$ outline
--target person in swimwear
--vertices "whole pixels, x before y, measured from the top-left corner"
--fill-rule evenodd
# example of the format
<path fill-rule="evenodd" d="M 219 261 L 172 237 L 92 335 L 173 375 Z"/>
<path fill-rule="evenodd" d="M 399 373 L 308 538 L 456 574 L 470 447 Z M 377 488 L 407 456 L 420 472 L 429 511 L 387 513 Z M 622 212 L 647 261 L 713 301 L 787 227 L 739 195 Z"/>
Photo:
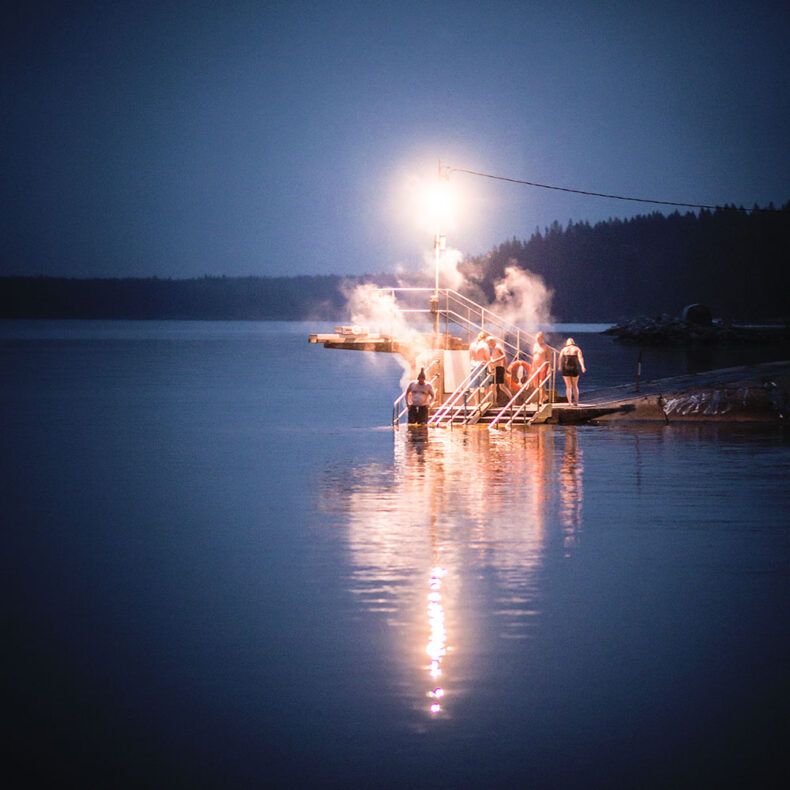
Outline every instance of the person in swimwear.
<path fill-rule="evenodd" d="M 579 389 L 578 384 L 580 373 L 587 373 L 581 349 L 574 342 L 573 338 L 569 337 L 559 354 L 557 363 L 559 371 L 564 379 L 568 404 L 579 406 Z"/>
<path fill-rule="evenodd" d="M 477 336 L 475 341 L 470 345 L 470 373 L 474 371 L 481 363 L 485 363 L 487 367 L 490 360 L 490 354 L 486 338 L 486 333 L 482 330 Z M 485 372 L 485 367 L 482 371 L 471 383 L 470 389 L 476 388 Z"/>
<path fill-rule="evenodd" d="M 410 382 L 406 390 L 405 397 L 408 408 L 408 424 L 425 424 L 428 420 L 429 407 L 435 398 L 434 390 L 431 384 L 425 381 L 426 377 L 424 369 L 420 369 L 417 379 Z"/>
<path fill-rule="evenodd" d="M 488 364 L 490 361 L 490 355 L 486 339 L 486 331 L 480 331 L 475 339 L 470 345 L 470 374 L 474 373 L 478 367 L 482 364 L 480 370 L 470 379 L 467 394 L 464 401 L 466 406 L 466 398 L 473 393 L 476 393 L 471 402 L 476 403 L 481 394 L 475 392 L 482 382 L 486 374 Z"/>
<path fill-rule="evenodd" d="M 503 345 L 496 336 L 491 335 L 487 339 L 488 348 L 490 357 L 489 368 L 494 384 L 494 404 L 498 403 L 502 397 L 509 401 L 511 394 L 505 383 L 506 357 L 506 353 Z"/>
<path fill-rule="evenodd" d="M 545 386 L 539 386 L 547 376 L 551 368 L 551 350 L 547 343 L 543 332 L 539 331 L 536 336 L 535 343 L 532 350 L 532 363 L 531 367 L 533 374 L 537 371 L 539 371 L 535 384 L 538 386 L 538 405 L 542 404 L 546 398 L 545 393 Z"/>

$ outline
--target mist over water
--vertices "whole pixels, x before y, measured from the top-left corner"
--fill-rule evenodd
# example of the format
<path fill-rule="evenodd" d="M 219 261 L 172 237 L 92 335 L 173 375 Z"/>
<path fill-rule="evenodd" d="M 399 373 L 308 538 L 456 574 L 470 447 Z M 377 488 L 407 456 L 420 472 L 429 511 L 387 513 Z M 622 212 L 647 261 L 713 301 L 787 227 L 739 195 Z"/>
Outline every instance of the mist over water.
<path fill-rule="evenodd" d="M 9 658 L 4 690 L 14 724 L 10 747 L 31 777 L 40 770 L 84 784 L 231 786 L 463 786 L 510 787 L 700 786 L 726 778 L 755 786 L 783 770 L 790 648 L 785 624 L 790 595 L 788 526 L 790 446 L 784 429 L 718 425 L 547 426 L 491 436 L 484 428 L 427 431 L 387 425 L 401 370 L 389 355 L 331 351 L 307 344 L 307 334 L 324 328 L 305 324 L 189 323 L 4 323 L 0 329 L 0 426 L 2 430 L 3 576 Z M 578 327 L 555 328 L 557 336 L 573 331 L 590 370 L 581 390 L 625 382 L 639 352 Z M 672 350 L 645 354 L 650 377 L 683 373 L 718 357 L 703 358 Z"/>

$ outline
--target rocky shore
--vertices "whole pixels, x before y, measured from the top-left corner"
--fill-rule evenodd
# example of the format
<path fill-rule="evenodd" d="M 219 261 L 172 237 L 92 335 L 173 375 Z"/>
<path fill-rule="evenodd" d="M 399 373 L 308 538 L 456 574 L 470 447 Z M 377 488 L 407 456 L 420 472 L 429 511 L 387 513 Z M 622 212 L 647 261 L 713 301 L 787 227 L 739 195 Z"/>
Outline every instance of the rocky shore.
<path fill-rule="evenodd" d="M 613 336 L 615 340 L 625 343 L 648 346 L 664 345 L 669 346 L 684 346 L 696 344 L 766 344 L 790 342 L 790 325 L 736 325 L 718 319 L 706 324 L 689 321 L 676 316 L 663 314 L 655 317 L 638 317 L 605 330 L 604 334 Z"/>
<path fill-rule="evenodd" d="M 790 416 L 790 360 L 756 365 L 742 366 L 662 379 L 643 383 L 638 393 L 629 385 L 591 392 L 584 398 L 586 415 L 581 415 L 595 422 L 635 421 L 682 422 L 745 422 L 785 424 Z"/>

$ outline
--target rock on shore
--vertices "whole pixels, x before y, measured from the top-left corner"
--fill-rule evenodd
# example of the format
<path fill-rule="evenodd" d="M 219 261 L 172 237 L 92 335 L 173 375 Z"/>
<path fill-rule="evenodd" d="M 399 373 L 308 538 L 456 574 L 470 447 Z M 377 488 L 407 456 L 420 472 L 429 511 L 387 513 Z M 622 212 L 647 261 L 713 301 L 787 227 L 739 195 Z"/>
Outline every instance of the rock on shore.
<path fill-rule="evenodd" d="M 711 371 L 646 382 L 638 395 L 628 387 L 612 388 L 591 393 L 588 397 L 592 419 L 597 422 L 622 421 L 661 421 L 666 422 L 691 421 L 785 423 L 790 417 L 790 362 L 785 361 Z"/>
<path fill-rule="evenodd" d="M 790 326 L 786 325 L 738 326 L 719 320 L 706 325 L 687 321 L 667 314 L 652 317 L 637 317 L 625 323 L 616 325 L 603 332 L 620 342 L 648 346 L 652 345 L 685 346 L 697 343 L 706 344 L 762 344 L 786 342 L 790 341 Z"/>

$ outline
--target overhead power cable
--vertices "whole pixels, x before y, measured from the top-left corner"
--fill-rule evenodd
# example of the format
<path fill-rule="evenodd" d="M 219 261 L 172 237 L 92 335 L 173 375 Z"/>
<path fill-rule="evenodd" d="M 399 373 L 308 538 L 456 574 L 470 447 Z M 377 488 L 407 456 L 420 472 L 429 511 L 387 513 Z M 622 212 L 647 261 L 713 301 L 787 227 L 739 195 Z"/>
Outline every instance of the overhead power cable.
<path fill-rule="evenodd" d="M 750 209 L 728 206 L 699 204 L 656 200 L 603 193 L 550 185 L 474 171 L 460 168 L 448 167 L 445 172 L 448 178 L 450 173 L 457 172 L 497 180 L 526 185 L 538 188 L 612 199 L 669 206 L 716 210 L 729 210 L 749 212 L 779 213 L 784 209 L 754 207 Z"/>

